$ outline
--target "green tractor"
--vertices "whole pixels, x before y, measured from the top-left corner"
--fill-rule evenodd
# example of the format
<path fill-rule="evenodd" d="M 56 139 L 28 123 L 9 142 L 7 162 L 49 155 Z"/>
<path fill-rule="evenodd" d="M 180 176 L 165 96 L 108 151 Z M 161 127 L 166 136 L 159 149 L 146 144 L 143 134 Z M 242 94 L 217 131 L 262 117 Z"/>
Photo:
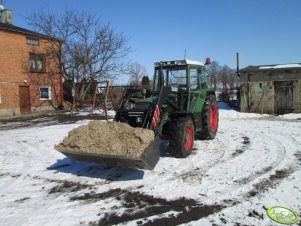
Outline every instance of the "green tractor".
<path fill-rule="evenodd" d="M 155 68 L 152 91 L 148 91 L 143 88 L 136 88 L 130 87 L 126 88 L 116 111 L 115 121 L 128 124 L 134 127 L 138 127 L 153 130 L 156 138 L 144 149 L 140 157 L 135 157 L 127 155 L 123 156 L 111 154 L 70 152 L 66 151 L 61 152 L 71 158 L 76 160 L 99 163 L 111 166 L 119 166 L 132 168 L 153 169 L 159 160 L 160 156 L 160 146 L 161 140 L 165 140 L 169 141 L 169 149 L 175 157 L 184 158 L 191 154 L 193 147 L 195 137 L 206 139 L 213 139 L 216 135 L 218 127 L 218 108 L 214 91 L 208 90 L 208 86 L 206 80 L 206 65 L 210 64 L 210 59 L 208 57 L 204 66 L 201 62 L 186 60 L 163 61 L 154 63 Z"/>
<path fill-rule="evenodd" d="M 218 127 L 218 110 L 215 93 L 216 92 L 208 90 L 206 75 L 206 65 L 210 64 L 210 59 L 207 57 L 205 65 L 198 61 L 184 60 L 179 60 L 155 62 L 155 68 L 152 91 L 149 98 L 145 89 L 141 89 L 129 88 L 125 90 L 115 117 L 115 121 L 127 123 L 132 126 L 145 128 L 153 130 L 156 136 L 163 140 L 169 140 L 169 149 L 175 157 L 184 158 L 191 154 L 195 137 L 203 139 L 214 139 L 216 135 Z M 153 168 L 159 158 L 157 153 L 150 154 L 150 159 L 144 158 L 146 163 L 150 163 L 148 168 Z M 157 157 L 153 160 L 153 155 Z"/>

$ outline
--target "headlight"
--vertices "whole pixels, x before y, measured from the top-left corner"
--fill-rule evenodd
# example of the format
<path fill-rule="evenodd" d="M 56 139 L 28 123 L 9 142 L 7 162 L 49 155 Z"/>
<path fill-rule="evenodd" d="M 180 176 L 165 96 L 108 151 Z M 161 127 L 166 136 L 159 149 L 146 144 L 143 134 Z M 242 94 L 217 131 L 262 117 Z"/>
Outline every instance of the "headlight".
<path fill-rule="evenodd" d="M 142 118 L 141 117 L 137 117 L 136 119 L 136 123 L 141 123 L 142 122 Z"/>

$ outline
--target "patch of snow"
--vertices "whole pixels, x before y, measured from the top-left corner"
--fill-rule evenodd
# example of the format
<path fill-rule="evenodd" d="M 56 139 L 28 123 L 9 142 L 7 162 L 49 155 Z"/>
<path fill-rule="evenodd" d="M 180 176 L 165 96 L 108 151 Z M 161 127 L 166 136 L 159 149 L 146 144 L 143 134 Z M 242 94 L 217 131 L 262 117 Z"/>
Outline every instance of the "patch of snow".
<path fill-rule="evenodd" d="M 231 110 L 220 110 L 219 129 L 215 140 L 195 140 L 193 153 L 185 159 L 180 159 L 164 154 L 153 171 L 146 171 L 112 167 L 106 167 L 93 164 L 74 161 L 66 157 L 54 149 L 54 145 L 60 142 L 72 128 L 87 124 L 87 120 L 71 124 L 61 124 L 0 131 L 0 219 L 1 225 L 43 225 L 76 225 L 93 223 L 97 224 L 99 220 L 107 218 L 114 213 L 117 217 L 127 213 L 142 210 L 139 206 L 130 207 L 131 198 L 125 202 L 122 198 L 125 194 L 118 195 L 118 191 L 126 191 L 132 194 L 139 194 L 145 198 L 151 198 L 152 202 L 147 202 L 143 199 L 139 199 L 139 204 L 147 204 L 146 208 L 153 207 L 161 207 L 155 200 L 179 200 L 183 197 L 194 200 L 199 204 L 206 205 L 222 205 L 221 210 L 213 214 L 195 219 L 190 222 L 185 222 L 184 225 L 233 225 L 237 224 L 256 225 L 279 225 L 266 217 L 265 208 L 275 205 L 288 207 L 296 211 L 300 217 L 301 209 L 301 170 L 300 166 L 301 156 L 301 125 L 299 121 L 272 120 L 267 115 L 242 113 Z M 180 211 L 164 205 L 165 210 L 161 213 L 147 215 L 122 222 L 126 225 L 137 225 L 137 221 L 155 220 L 172 215 L 175 220 Z M 161 148 L 163 152 L 167 150 L 168 143 L 162 142 Z M 190 209 L 186 208 L 182 210 L 188 213 Z M 115 191 L 117 196 L 109 196 Z M 96 198 L 85 199 L 89 195 Z"/>
<path fill-rule="evenodd" d="M 260 69 L 275 69 L 290 68 L 300 68 L 301 66 L 301 64 L 279 64 L 281 65 L 269 66 L 262 66 L 258 68 Z"/>
<path fill-rule="evenodd" d="M 81 109 L 77 111 L 78 115 L 87 116 L 85 115 L 96 114 L 101 116 L 105 116 L 105 111 L 103 109 L 99 108 L 97 108 L 92 111 L 91 112 L 91 108 L 84 108 L 86 109 Z M 107 115 L 111 117 L 114 117 L 116 113 L 114 110 L 107 110 Z"/>
<path fill-rule="evenodd" d="M 272 66 L 263 66 L 259 67 L 259 69 L 270 69 L 274 67 Z"/>
<path fill-rule="evenodd" d="M 277 117 L 281 118 L 286 119 L 296 119 L 301 120 L 301 113 L 292 113 L 288 114 L 280 115 Z"/>
<path fill-rule="evenodd" d="M 231 119 L 243 118 L 247 119 L 248 118 L 257 118 L 268 117 L 270 116 L 266 114 L 250 113 L 240 112 L 233 110 L 229 110 L 219 109 L 219 114 L 220 118 L 233 118 Z"/>
<path fill-rule="evenodd" d="M 275 70 L 277 68 L 297 68 L 301 67 L 301 64 L 281 64 L 283 65 L 278 65 L 274 66 Z"/>

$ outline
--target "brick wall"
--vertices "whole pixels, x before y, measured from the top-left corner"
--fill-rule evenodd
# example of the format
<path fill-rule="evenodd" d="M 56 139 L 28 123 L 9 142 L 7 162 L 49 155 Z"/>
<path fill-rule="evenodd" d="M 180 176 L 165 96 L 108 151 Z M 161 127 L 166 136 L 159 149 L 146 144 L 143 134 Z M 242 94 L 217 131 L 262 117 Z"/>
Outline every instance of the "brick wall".
<path fill-rule="evenodd" d="M 32 110 L 46 109 L 50 106 L 58 106 L 62 100 L 61 99 L 61 94 L 62 90 L 61 83 L 61 76 L 57 61 L 49 58 L 45 58 L 45 73 L 29 73 L 29 53 L 44 54 L 47 50 L 50 42 L 46 39 L 42 39 L 39 37 L 33 37 L 38 39 L 39 39 L 39 45 L 30 45 L 26 43 L 26 37 L 32 37 L 28 35 L 5 31 L 0 29 L 0 97 L 0 115 L 20 114 L 19 86 L 28 85 L 30 89 L 30 101 Z M 50 86 L 52 96 L 51 101 L 45 100 L 40 100 L 40 92 L 39 90 L 40 86 Z"/>

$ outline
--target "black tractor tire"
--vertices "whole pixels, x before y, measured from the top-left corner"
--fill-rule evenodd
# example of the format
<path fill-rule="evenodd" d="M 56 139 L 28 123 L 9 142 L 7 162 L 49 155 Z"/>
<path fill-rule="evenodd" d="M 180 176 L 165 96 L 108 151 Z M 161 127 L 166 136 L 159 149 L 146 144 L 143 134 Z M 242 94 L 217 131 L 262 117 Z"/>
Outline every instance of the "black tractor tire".
<path fill-rule="evenodd" d="M 207 95 L 203 109 L 202 114 L 202 124 L 203 128 L 200 134 L 201 139 L 207 140 L 211 140 L 215 138 L 217 132 L 218 126 L 219 116 L 218 112 L 218 108 L 215 95 Z"/>
<path fill-rule="evenodd" d="M 175 119 L 170 122 L 169 131 L 169 149 L 172 154 L 176 157 L 180 158 L 184 158 L 191 154 L 193 148 L 194 138 L 194 124 L 191 118 L 192 117 L 185 116 L 187 117 L 177 118 Z"/>

